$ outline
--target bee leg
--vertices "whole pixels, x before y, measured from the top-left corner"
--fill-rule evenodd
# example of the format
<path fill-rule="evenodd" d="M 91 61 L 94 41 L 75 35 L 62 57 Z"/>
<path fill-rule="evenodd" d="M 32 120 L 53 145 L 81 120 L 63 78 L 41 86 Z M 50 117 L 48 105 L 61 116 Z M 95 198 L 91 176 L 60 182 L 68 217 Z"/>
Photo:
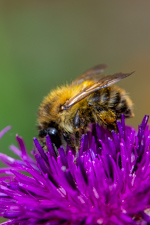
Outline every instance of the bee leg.
<path fill-rule="evenodd" d="M 94 112 L 94 118 L 96 118 L 96 122 L 100 122 L 101 121 L 103 125 L 104 125 L 110 130 L 115 130 L 115 131 L 117 130 L 116 119 L 116 115 L 112 110 L 96 106 L 93 106 Z"/>
<path fill-rule="evenodd" d="M 81 126 L 80 128 L 81 123 L 81 119 L 80 110 L 78 109 L 75 116 L 73 121 L 74 133 L 75 143 L 76 157 L 77 158 L 80 146 L 81 134 Z"/>
<path fill-rule="evenodd" d="M 75 146 L 73 142 L 73 141 L 68 133 L 64 132 L 63 135 L 64 139 L 70 147 L 74 149 L 75 151 Z"/>
<path fill-rule="evenodd" d="M 78 154 L 80 146 L 80 137 L 81 135 L 79 130 L 75 130 L 75 146 L 76 152 L 76 156 L 78 156 Z"/>
<path fill-rule="evenodd" d="M 105 122 L 107 127 L 109 130 L 113 130 L 117 131 L 117 127 L 116 120 L 117 120 L 115 112 L 114 112 L 110 109 L 108 109 L 106 115 L 104 117 Z"/>

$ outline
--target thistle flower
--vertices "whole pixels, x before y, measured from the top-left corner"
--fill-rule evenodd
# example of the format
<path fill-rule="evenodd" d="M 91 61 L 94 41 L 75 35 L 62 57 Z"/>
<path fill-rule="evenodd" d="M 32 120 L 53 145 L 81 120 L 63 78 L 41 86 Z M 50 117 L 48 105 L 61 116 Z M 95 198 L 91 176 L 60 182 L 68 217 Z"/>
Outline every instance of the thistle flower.
<path fill-rule="evenodd" d="M 11 224 L 18 225 L 30 224 L 63 225 L 106 224 L 117 224 L 121 225 L 128 224 L 140 224 L 142 225 L 150 223 L 150 141 L 150 131 L 147 124 L 149 116 L 145 116 L 137 131 L 133 128 L 125 125 L 125 118 L 122 116 L 121 122 L 117 121 L 118 132 L 111 132 L 97 125 L 93 125 L 92 131 L 82 136 L 81 147 L 79 151 L 79 155 L 75 162 L 74 153 L 68 146 L 66 150 L 62 147 L 58 148 L 59 156 L 57 156 L 48 135 L 46 138 L 48 152 L 44 151 L 36 138 L 34 138 L 34 148 L 32 152 L 33 158 L 27 152 L 22 137 L 16 136 L 19 148 L 13 145 L 9 148 L 21 159 L 15 159 L 0 153 L 0 159 L 8 167 L 0 169 L 0 216 L 10 219 L 3 224 L 7 225 Z M 0 137 L 6 131 L 5 130 L 0 133 Z"/>

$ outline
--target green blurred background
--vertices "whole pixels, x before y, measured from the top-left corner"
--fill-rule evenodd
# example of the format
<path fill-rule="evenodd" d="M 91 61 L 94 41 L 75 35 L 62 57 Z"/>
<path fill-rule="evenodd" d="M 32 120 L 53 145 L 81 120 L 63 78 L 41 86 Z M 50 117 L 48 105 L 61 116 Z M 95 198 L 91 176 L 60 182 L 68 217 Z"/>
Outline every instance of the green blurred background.
<path fill-rule="evenodd" d="M 57 86 L 71 81 L 87 69 L 99 63 L 105 63 L 109 66 L 106 73 L 112 74 L 116 72 L 127 72 L 136 71 L 134 75 L 120 82 L 119 85 L 128 91 L 134 103 L 135 118 L 128 120 L 128 124 L 137 127 L 145 114 L 149 114 L 150 110 L 149 97 L 150 91 L 149 87 L 150 79 L 149 73 L 150 69 L 150 1 L 144 0 L 128 0 L 124 1 L 116 0 L 112 1 L 104 0 L 88 0 L 84 1 L 78 0 L 74 1 L 66 0 L 47 1 L 43 0 L 39 1 L 26 0 L 10 1 L 5 0 L 0 2 L 0 118 L 0 129 L 3 129 L 6 125 L 11 125 L 13 129 L 7 133 L 1 141 L 0 146 L 0 151 L 10 154 L 8 146 L 15 142 L 15 134 L 18 133 L 23 136 L 29 152 L 32 148 L 32 137 L 37 135 L 36 126 L 37 113 L 39 105 L 44 97 L 53 88 Z"/>
<path fill-rule="evenodd" d="M 109 66 L 106 72 L 110 74 L 117 72 L 130 72 L 136 70 L 135 74 L 119 83 L 119 85 L 128 91 L 134 103 L 135 118 L 127 121 L 136 128 L 145 114 L 149 114 L 150 109 L 149 98 L 150 91 L 149 86 L 150 78 L 149 74 L 150 68 L 150 2 L 145 0 L 108 1 L 104 0 L 82 1 L 61 1 L 6 1 L 0 1 L 0 117 L 0 130 L 10 124 L 13 128 L 1 141 L 0 148 L 2 152 L 6 152 L 8 144 L 15 143 L 14 137 L 17 132 L 23 137 L 30 152 L 32 145 L 32 137 L 37 135 L 36 126 L 37 113 L 39 105 L 44 97 L 52 88 L 70 81 L 75 78 L 87 69 L 99 63 L 105 63 Z"/>

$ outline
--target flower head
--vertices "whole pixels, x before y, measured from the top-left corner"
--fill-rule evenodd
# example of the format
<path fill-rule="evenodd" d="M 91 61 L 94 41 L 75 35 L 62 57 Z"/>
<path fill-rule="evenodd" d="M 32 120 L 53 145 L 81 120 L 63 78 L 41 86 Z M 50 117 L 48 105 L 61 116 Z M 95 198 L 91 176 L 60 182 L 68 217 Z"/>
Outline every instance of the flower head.
<path fill-rule="evenodd" d="M 3 224 L 32 224 L 61 225 L 94 224 L 117 224 L 121 225 L 126 224 L 146 224 L 150 223 L 150 218 L 149 214 L 150 206 L 150 131 L 147 126 L 148 116 L 145 116 L 137 131 L 131 127 L 125 126 L 125 118 L 122 116 L 121 122 L 117 121 L 118 132 L 111 132 L 97 125 L 93 125 L 92 131 L 82 136 L 81 147 L 79 151 L 79 155 L 75 162 L 74 152 L 68 147 L 65 151 L 63 147 L 58 148 L 59 156 L 57 156 L 48 135 L 46 138 L 48 152 L 44 151 L 36 138 L 34 138 L 34 142 L 33 159 L 27 152 L 23 139 L 18 136 L 16 138 L 20 148 L 11 145 L 10 149 L 21 159 L 15 159 L 0 153 L 0 160 L 8 166 L 0 169 L 0 216 L 10 219 Z"/>

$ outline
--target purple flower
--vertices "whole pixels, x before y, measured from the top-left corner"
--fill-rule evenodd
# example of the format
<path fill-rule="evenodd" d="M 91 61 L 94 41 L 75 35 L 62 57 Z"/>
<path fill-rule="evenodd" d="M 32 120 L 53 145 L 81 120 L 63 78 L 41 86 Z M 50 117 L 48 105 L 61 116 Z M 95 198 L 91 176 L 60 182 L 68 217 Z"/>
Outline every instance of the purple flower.
<path fill-rule="evenodd" d="M 36 224 L 57 225 L 79 225 L 90 224 L 94 225 L 103 224 L 107 225 L 142 224 L 140 225 L 150 224 L 150 131 L 147 124 L 149 116 L 145 116 L 137 131 L 131 127 L 125 126 L 125 118 L 122 116 L 121 122 L 117 121 L 118 129 L 118 133 L 111 132 L 97 125 L 93 125 L 92 131 L 82 136 L 81 147 L 79 151 L 79 155 L 75 162 L 74 152 L 68 147 L 65 151 L 62 146 L 59 150 L 59 156 L 57 157 L 50 140 L 49 136 L 46 137 L 48 152 L 44 151 L 36 138 L 34 138 L 34 149 L 32 153 L 35 157 L 28 156 L 24 142 L 18 135 L 16 138 L 20 148 L 18 148 L 13 145 L 9 148 L 21 159 L 15 159 L 0 153 L 0 160 L 8 166 L 0 169 L 0 216 L 10 219 L 3 224 L 23 225 L 26 224 L 32 225 Z M 1 137 L 5 131 L 0 132 Z"/>

